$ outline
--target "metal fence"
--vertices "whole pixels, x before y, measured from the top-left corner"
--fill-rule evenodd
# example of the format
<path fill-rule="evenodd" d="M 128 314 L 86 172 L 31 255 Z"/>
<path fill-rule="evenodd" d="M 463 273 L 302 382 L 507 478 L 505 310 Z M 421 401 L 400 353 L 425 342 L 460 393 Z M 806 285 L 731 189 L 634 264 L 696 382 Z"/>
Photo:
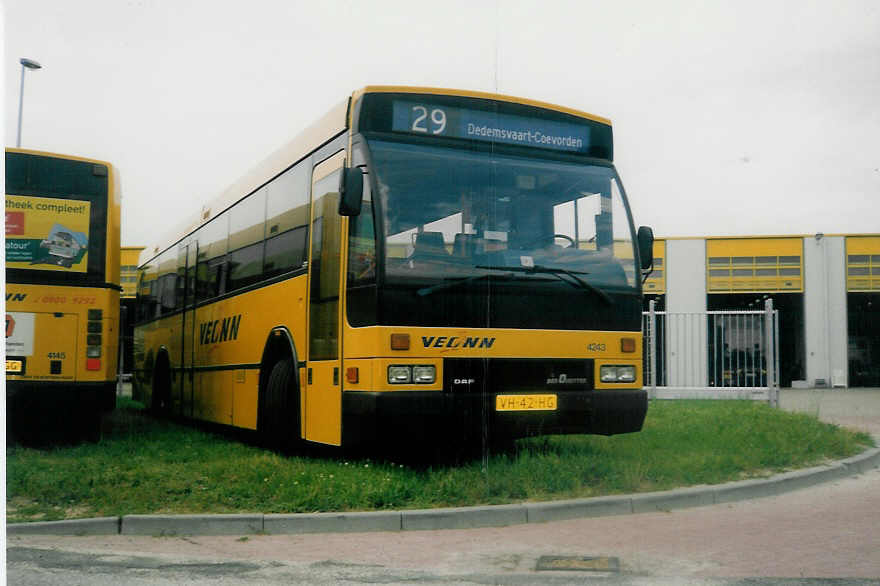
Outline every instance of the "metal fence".
<path fill-rule="evenodd" d="M 648 312 L 643 312 L 645 384 L 651 398 L 662 399 L 697 398 L 765 400 L 777 407 L 779 382 L 778 311 L 773 309 L 772 300 L 767 299 L 763 310 L 742 310 L 694 312 L 690 313 L 655 311 L 655 301 L 650 301 Z"/>

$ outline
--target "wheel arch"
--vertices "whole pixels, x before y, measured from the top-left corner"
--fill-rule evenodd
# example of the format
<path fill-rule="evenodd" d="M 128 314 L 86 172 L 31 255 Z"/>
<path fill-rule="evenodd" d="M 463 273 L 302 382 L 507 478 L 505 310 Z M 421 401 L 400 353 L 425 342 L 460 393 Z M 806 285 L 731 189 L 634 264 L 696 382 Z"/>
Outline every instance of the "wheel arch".
<path fill-rule="evenodd" d="M 174 372 L 171 361 L 171 353 L 165 345 L 161 345 L 156 349 L 155 359 L 150 376 L 149 386 L 150 394 L 148 406 L 152 407 L 154 411 L 158 409 L 158 401 L 162 399 L 156 395 L 159 392 L 165 392 L 169 396 L 165 397 L 170 401 L 171 392 L 171 388 L 174 378 Z M 167 373 L 167 389 L 157 389 L 157 374 L 164 369 Z"/>
<path fill-rule="evenodd" d="M 293 360 L 295 370 L 297 374 L 294 378 L 298 390 L 300 385 L 298 353 L 293 337 L 287 326 L 277 326 L 270 330 L 265 343 L 260 362 L 258 390 L 258 409 L 257 418 L 259 430 L 260 415 L 264 402 L 264 398 L 270 374 L 273 367 L 277 362 L 289 357 Z"/>
<path fill-rule="evenodd" d="M 163 366 L 169 370 L 169 374 L 173 372 L 170 356 L 170 352 L 165 345 L 161 345 L 156 349 L 155 359 L 150 377 L 151 387 L 155 385 L 155 376 L 159 369 Z"/>

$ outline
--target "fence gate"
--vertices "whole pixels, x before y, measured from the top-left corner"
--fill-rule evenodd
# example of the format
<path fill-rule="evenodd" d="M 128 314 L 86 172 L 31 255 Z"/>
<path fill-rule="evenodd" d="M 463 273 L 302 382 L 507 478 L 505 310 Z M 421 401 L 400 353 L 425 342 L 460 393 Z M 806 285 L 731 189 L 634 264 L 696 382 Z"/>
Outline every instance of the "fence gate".
<path fill-rule="evenodd" d="M 648 311 L 643 313 L 645 387 L 651 398 L 666 399 L 700 398 L 765 400 L 773 406 L 778 406 L 779 373 L 778 324 L 778 310 L 773 309 L 772 299 L 767 299 L 763 310 L 743 311 L 713 311 L 686 313 L 655 311 L 655 301 L 650 302 Z"/>

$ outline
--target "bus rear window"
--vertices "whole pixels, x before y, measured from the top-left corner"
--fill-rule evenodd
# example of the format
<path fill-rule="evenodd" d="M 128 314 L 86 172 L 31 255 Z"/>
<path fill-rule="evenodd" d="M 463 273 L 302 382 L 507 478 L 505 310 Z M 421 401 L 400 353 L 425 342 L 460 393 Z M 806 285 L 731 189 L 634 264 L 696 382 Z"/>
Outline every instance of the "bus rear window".
<path fill-rule="evenodd" d="M 104 282 L 109 174 L 106 165 L 42 155 L 6 152 L 6 267 L 9 280 L 38 280 L 42 282 Z"/>

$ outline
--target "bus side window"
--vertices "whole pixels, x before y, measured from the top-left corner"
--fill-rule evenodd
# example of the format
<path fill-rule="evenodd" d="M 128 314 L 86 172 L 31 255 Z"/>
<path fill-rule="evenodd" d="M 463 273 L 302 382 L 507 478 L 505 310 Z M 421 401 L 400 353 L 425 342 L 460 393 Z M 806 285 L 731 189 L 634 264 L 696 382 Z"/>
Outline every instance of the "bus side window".
<path fill-rule="evenodd" d="M 177 252 L 177 275 L 175 285 L 175 310 L 183 309 L 183 305 L 187 294 L 186 286 L 187 270 L 187 260 L 186 247 L 179 245 Z"/>
<path fill-rule="evenodd" d="M 262 188 L 236 204 L 230 211 L 229 243 L 227 285 L 227 290 L 232 291 L 258 282 L 262 277 L 263 263 L 266 192 L 266 188 Z"/>
<path fill-rule="evenodd" d="M 149 290 L 148 304 L 146 310 L 147 312 L 143 319 L 153 319 L 159 316 L 159 291 L 158 272 L 157 259 L 149 266 L 147 275 Z"/>
<path fill-rule="evenodd" d="M 306 259 L 308 242 L 309 206 L 309 167 L 310 160 L 306 159 L 284 173 L 268 185 L 265 256 L 263 268 L 263 277 L 268 278 L 301 268 Z"/>
<path fill-rule="evenodd" d="M 155 294 L 156 277 L 155 265 L 148 265 L 140 270 L 137 294 L 137 307 L 136 318 L 138 322 L 153 319 L 156 315 L 157 306 Z"/>
<path fill-rule="evenodd" d="M 159 302 L 159 311 L 162 316 L 173 312 L 176 307 L 177 257 L 175 249 L 168 249 L 158 257 L 159 273 L 157 281 L 159 290 L 157 294 Z"/>
<path fill-rule="evenodd" d="M 375 226 L 368 178 L 364 177 L 364 188 L 361 211 L 359 215 L 349 219 L 349 238 L 348 287 L 375 283 L 376 277 Z"/>
<path fill-rule="evenodd" d="M 201 227 L 199 231 L 199 253 L 197 267 L 197 299 L 201 300 L 208 299 L 218 296 L 223 292 L 222 286 L 223 282 L 222 274 L 225 263 L 227 248 L 229 214 L 223 213 Z"/>

